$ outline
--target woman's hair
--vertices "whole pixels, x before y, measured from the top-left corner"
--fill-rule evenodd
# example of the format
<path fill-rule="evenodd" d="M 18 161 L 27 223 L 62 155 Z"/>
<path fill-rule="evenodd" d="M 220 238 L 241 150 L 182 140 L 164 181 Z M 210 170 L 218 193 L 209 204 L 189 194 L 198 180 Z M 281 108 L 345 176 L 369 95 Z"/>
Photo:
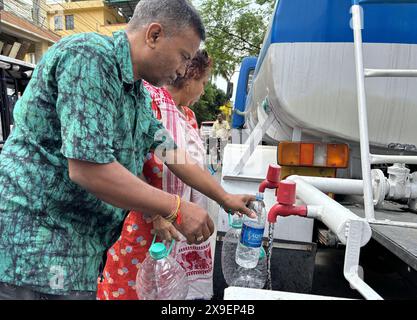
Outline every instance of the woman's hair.
<path fill-rule="evenodd" d="M 182 89 L 187 81 L 192 79 L 199 80 L 207 74 L 210 70 L 212 66 L 212 59 L 210 58 L 205 50 L 198 50 L 194 57 L 188 65 L 184 77 L 178 77 L 172 84 L 173 87 L 177 89 Z"/>

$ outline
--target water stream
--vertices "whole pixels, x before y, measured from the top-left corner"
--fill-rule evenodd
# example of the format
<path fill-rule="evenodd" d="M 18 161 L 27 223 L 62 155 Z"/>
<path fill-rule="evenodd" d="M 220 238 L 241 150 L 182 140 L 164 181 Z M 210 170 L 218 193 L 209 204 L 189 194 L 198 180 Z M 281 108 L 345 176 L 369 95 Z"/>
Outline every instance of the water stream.
<path fill-rule="evenodd" d="M 272 290 L 272 286 L 271 269 L 271 261 L 273 245 L 274 233 L 274 228 L 275 224 L 270 222 L 269 227 L 268 242 L 267 253 L 266 251 L 267 257 L 267 278 L 266 282 L 265 289 L 270 290 Z"/>

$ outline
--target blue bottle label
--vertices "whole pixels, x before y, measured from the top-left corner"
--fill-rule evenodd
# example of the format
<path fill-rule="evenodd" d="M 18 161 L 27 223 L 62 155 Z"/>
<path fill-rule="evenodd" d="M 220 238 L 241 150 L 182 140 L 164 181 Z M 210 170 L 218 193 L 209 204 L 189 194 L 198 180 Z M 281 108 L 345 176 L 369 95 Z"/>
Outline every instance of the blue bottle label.
<path fill-rule="evenodd" d="M 254 228 L 243 224 L 242 229 L 240 242 L 244 245 L 248 247 L 255 248 L 261 247 L 264 232 L 264 228 L 260 229 L 261 228 Z"/>

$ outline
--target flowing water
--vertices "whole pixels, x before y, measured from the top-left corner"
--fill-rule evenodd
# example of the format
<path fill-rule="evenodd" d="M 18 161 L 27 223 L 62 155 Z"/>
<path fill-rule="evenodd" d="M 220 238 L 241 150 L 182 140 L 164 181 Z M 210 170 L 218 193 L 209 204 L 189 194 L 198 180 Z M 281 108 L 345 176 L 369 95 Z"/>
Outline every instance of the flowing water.
<path fill-rule="evenodd" d="M 274 228 L 275 224 L 271 223 L 269 225 L 268 245 L 266 255 L 267 253 L 267 279 L 265 287 L 268 290 L 272 290 L 272 286 L 271 269 L 271 261 L 273 245 L 274 233 Z"/>

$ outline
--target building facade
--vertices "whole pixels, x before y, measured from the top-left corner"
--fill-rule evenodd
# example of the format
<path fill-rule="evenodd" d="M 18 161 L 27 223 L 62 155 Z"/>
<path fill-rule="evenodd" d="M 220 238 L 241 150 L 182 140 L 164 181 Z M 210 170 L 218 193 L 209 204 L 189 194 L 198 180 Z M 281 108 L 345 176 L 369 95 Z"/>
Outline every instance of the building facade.
<path fill-rule="evenodd" d="M 21 60 L 35 64 L 40 60 L 42 56 L 48 49 L 52 45 L 60 39 L 59 35 L 49 30 L 47 22 L 47 6 L 44 0 L 2 0 L 0 6 L 0 54 L 11 58 Z"/>
<path fill-rule="evenodd" d="M 111 6 L 106 1 L 96 0 L 92 0 L 61 2 L 51 0 L 47 14 L 47 18 L 50 29 L 61 36 L 67 36 L 75 33 L 90 32 L 95 32 L 109 36 L 115 31 L 123 29 L 126 27 L 127 19 L 117 7 Z"/>

